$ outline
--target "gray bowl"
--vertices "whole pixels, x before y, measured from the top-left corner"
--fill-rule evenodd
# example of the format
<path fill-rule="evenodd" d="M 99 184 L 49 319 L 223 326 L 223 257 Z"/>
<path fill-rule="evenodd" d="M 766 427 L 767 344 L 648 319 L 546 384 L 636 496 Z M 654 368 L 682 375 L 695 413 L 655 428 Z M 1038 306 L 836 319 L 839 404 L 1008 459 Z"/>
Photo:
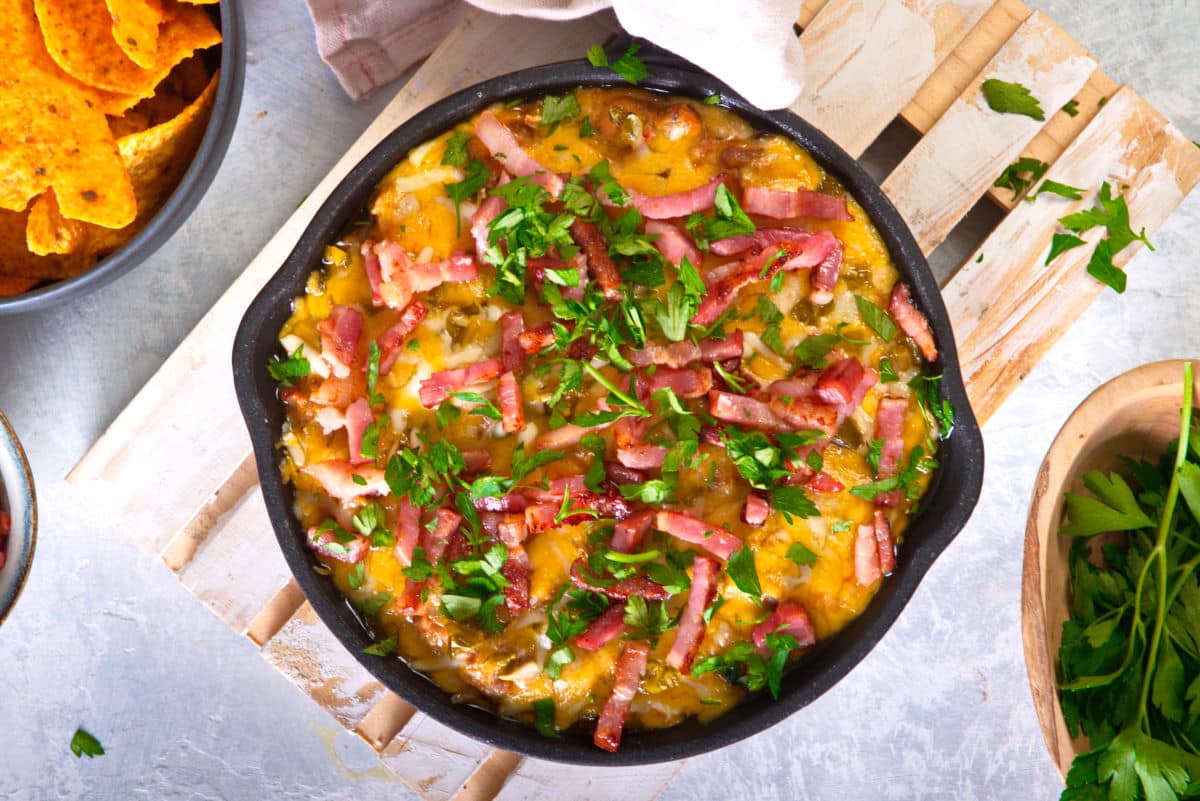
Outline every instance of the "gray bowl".
<path fill-rule="evenodd" d="M 35 548 L 37 529 L 37 506 L 32 474 L 23 449 L 7 418 L 0 411 L 0 507 L 6 508 L 12 519 L 4 566 L 0 568 L 0 624 L 2 624 L 18 598 L 28 576 Z"/>
<path fill-rule="evenodd" d="M 147 259 L 181 227 L 209 186 L 221 163 L 235 127 L 241 100 L 245 66 L 245 33 L 240 0 L 221 0 L 220 5 L 211 10 L 222 33 L 223 41 L 210 58 L 209 68 L 219 67 L 221 71 L 213 108 L 206 131 L 195 156 L 180 182 L 146 227 L 120 249 L 84 273 L 11 298 L 0 299 L 0 316 L 43 309 L 76 297 L 105 285 Z"/>

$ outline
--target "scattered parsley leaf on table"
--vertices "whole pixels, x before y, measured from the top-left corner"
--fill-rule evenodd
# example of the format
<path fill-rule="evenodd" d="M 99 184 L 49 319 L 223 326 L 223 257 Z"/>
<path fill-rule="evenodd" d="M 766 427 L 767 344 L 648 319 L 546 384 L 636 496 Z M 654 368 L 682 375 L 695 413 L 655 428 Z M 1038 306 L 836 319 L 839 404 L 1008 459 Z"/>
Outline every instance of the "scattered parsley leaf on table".
<path fill-rule="evenodd" d="M 70 750 L 76 757 L 81 758 L 86 755 L 89 758 L 105 755 L 105 751 L 99 740 L 89 733 L 81 728 L 78 728 L 74 734 L 70 742 Z"/>
<path fill-rule="evenodd" d="M 996 112 L 1023 115 L 1039 121 L 1045 120 L 1045 115 L 1038 100 L 1032 96 L 1028 88 L 1018 83 L 1008 82 L 992 78 L 984 81 L 981 87 L 990 108 Z"/>
<path fill-rule="evenodd" d="M 1046 180 L 1039 187 L 1027 200 L 1031 202 L 1044 193 L 1054 194 L 1067 199 L 1078 200 L 1082 198 L 1083 189 L 1061 183 L 1051 180 Z"/>
<path fill-rule="evenodd" d="M 1044 265 L 1048 265 L 1060 255 L 1068 250 L 1084 245 L 1085 241 L 1083 239 L 1072 234 L 1056 233 L 1053 236 L 1050 251 Z"/>
<path fill-rule="evenodd" d="M 1061 110 L 1072 117 L 1078 116 L 1078 102 L 1075 98 L 1065 103 Z"/>
<path fill-rule="evenodd" d="M 1004 170 L 992 186 L 999 188 L 1006 188 L 1013 192 L 1015 199 L 1021 197 L 1028 190 L 1030 186 L 1042 177 L 1049 168 L 1049 164 L 1034 158 L 1023 157 L 1016 161 Z"/>

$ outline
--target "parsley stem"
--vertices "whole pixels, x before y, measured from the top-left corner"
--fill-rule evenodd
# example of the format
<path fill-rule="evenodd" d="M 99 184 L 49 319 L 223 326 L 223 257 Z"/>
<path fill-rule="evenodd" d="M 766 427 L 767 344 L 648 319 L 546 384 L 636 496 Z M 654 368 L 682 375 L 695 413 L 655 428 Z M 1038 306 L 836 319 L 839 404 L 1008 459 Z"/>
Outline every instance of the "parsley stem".
<path fill-rule="evenodd" d="M 1155 622 L 1148 649 L 1148 657 L 1142 683 L 1138 720 L 1138 727 L 1149 735 L 1148 708 L 1147 704 L 1151 683 L 1155 674 L 1156 663 L 1167 611 L 1167 555 L 1166 544 L 1180 491 L 1179 474 L 1188 452 L 1188 444 L 1191 427 L 1193 396 L 1193 365 L 1189 362 L 1184 365 L 1184 389 L 1181 413 L 1181 430 L 1174 465 L 1155 544 L 1146 562 L 1156 561 L 1158 570 L 1158 597 L 1155 612 Z"/>
<path fill-rule="evenodd" d="M 588 361 L 585 360 L 581 362 L 583 369 L 599 383 L 626 405 L 636 410 L 639 416 L 649 416 L 649 413 L 642 404 L 625 393 L 618 388 L 596 368 Z"/>

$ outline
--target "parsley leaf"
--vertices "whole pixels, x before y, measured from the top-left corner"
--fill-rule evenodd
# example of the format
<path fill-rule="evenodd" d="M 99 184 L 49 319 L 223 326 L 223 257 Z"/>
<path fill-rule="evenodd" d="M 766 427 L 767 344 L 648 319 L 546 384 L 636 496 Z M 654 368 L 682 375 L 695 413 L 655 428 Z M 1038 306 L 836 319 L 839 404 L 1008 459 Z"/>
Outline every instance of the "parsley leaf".
<path fill-rule="evenodd" d="M 99 740 L 82 728 L 77 728 L 70 742 L 70 750 L 76 757 L 81 758 L 86 755 L 89 758 L 105 755 L 105 751 Z"/>
<path fill-rule="evenodd" d="M 1054 233 L 1049 253 L 1044 264 L 1048 265 L 1061 254 L 1071 249 L 1084 245 L 1085 241 L 1081 238 L 1072 234 L 1058 233 Z"/>
<path fill-rule="evenodd" d="M 631 44 L 624 54 L 610 64 L 606 53 L 601 45 L 597 44 L 592 45 L 587 52 L 587 58 L 593 67 L 610 67 L 614 72 L 633 85 L 637 85 L 638 81 L 649 77 L 649 72 L 643 61 L 635 56 L 640 49 L 641 45 L 635 42 Z"/>
<path fill-rule="evenodd" d="M 806 494 L 802 487 L 796 486 L 782 485 L 770 489 L 770 498 L 772 507 L 781 514 L 789 524 L 793 523 L 793 518 L 805 518 L 819 516 L 820 512 L 816 505 Z"/>
<path fill-rule="evenodd" d="M 884 358 L 880 360 L 879 366 L 880 382 L 885 384 L 899 382 L 899 376 L 897 374 L 890 358 Z"/>
<path fill-rule="evenodd" d="M 1127 277 L 1125 272 L 1113 264 L 1113 247 L 1110 240 L 1106 239 L 1098 243 L 1086 268 L 1088 273 L 1120 294 L 1126 290 Z"/>
<path fill-rule="evenodd" d="M 445 150 L 441 161 L 443 165 L 464 167 L 469 159 L 467 145 L 471 138 L 471 134 L 465 131 L 455 131 L 446 141 Z"/>
<path fill-rule="evenodd" d="M 702 250 L 707 250 L 710 242 L 732 237 L 753 234 L 757 228 L 741 207 L 737 200 L 724 184 L 719 184 L 714 197 L 714 216 L 704 216 L 697 212 L 689 216 L 685 223 L 685 227 L 692 235 L 698 247 Z"/>
<path fill-rule="evenodd" d="M 399 643 L 398 635 L 394 634 L 382 640 L 377 642 L 363 649 L 362 653 L 382 657 L 390 655 L 396 651 Z"/>
<path fill-rule="evenodd" d="M 535 719 L 535 727 L 539 734 L 547 738 L 562 739 L 557 729 L 555 703 L 552 698 L 537 699 L 532 703 Z"/>
<path fill-rule="evenodd" d="M 1049 164 L 1033 158 L 1024 157 L 1019 159 L 1004 170 L 994 183 L 994 187 L 1010 189 L 1013 193 L 1014 199 L 1022 196 L 1032 184 L 1041 178 L 1049 168 Z"/>
<path fill-rule="evenodd" d="M 859 295 L 854 294 L 855 302 L 863 322 L 885 341 L 891 341 L 897 330 L 895 323 L 887 312 Z"/>
<path fill-rule="evenodd" d="M 992 78 L 984 81 L 981 87 L 990 108 L 997 112 L 1023 115 L 1042 122 L 1045 116 L 1038 100 L 1032 96 L 1028 88 L 1018 83 L 1008 82 Z"/>
<path fill-rule="evenodd" d="M 1062 111 L 1072 117 L 1078 116 L 1078 102 L 1076 99 L 1072 99 L 1062 106 Z"/>
<path fill-rule="evenodd" d="M 553 134 L 560 124 L 566 120 L 576 117 L 581 113 L 580 103 L 574 93 L 569 92 L 560 97 L 548 95 L 544 98 L 539 125 L 549 128 L 548 134 Z"/>
<path fill-rule="evenodd" d="M 797 542 L 793 542 L 789 547 L 786 553 L 787 558 L 797 564 L 803 566 L 811 566 L 817 562 L 818 555 L 801 543 Z"/>
<path fill-rule="evenodd" d="M 1096 498 L 1068 492 L 1065 497 L 1066 513 L 1070 522 L 1061 529 L 1063 535 L 1086 537 L 1100 533 L 1133 530 L 1152 527 L 1154 523 L 1142 510 L 1132 490 L 1119 474 L 1113 472 L 1107 476 L 1098 472 L 1084 473 L 1083 480 L 1084 486 L 1094 494 Z"/>
<path fill-rule="evenodd" d="M 1077 200 L 1082 198 L 1083 189 L 1064 184 L 1051 180 L 1046 180 L 1039 187 L 1027 200 L 1031 202 L 1043 193 L 1051 193 L 1068 199 Z"/>
<path fill-rule="evenodd" d="M 726 570 L 730 579 L 739 590 L 755 598 L 761 598 L 762 592 L 761 586 L 756 568 L 753 551 L 746 545 L 731 554 L 726 566 Z"/>
<path fill-rule="evenodd" d="M 455 205 L 456 227 L 456 236 L 461 233 L 461 203 L 465 200 L 472 198 L 483 188 L 487 180 L 489 173 L 484 164 L 477 160 L 473 160 L 467 164 L 465 177 L 458 182 L 444 184 L 447 194 Z"/>
<path fill-rule="evenodd" d="M 274 380 L 284 387 L 291 387 L 294 379 L 305 377 L 311 373 L 311 365 L 303 353 L 303 345 L 299 345 L 287 359 L 281 359 L 277 356 L 272 358 L 267 365 L 268 372 Z"/>

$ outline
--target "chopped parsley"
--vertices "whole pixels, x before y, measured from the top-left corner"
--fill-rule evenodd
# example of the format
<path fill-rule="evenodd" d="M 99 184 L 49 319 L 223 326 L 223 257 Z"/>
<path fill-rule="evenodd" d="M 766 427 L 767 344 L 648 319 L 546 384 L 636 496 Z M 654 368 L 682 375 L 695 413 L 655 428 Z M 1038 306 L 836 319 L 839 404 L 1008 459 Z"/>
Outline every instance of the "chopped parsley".
<path fill-rule="evenodd" d="M 900 380 L 897 374 L 890 358 L 885 357 L 880 360 L 878 369 L 881 383 L 894 383 Z"/>
<path fill-rule="evenodd" d="M 891 341 L 897 330 L 895 323 L 887 312 L 856 293 L 854 297 L 860 316 L 865 324 L 885 341 Z"/>
<path fill-rule="evenodd" d="M 88 732 L 81 728 L 77 728 L 70 742 L 70 750 L 76 757 L 81 758 L 85 756 L 89 758 L 105 755 L 105 751 L 99 740 Z"/>
<path fill-rule="evenodd" d="M 766 655 L 759 653 L 753 643 L 744 640 L 735 643 L 726 652 L 697 661 L 691 669 L 692 676 L 716 671 L 730 683 L 740 684 L 751 691 L 768 688 L 774 698 L 778 698 L 783 671 L 790 653 L 799 648 L 799 642 L 790 633 L 772 632 L 766 635 Z"/>
<path fill-rule="evenodd" d="M 307 358 L 303 354 L 303 345 L 299 345 L 287 359 L 281 359 L 277 356 L 272 358 L 267 365 L 268 372 L 274 380 L 284 387 L 290 387 L 294 379 L 305 377 L 311 373 L 311 366 Z"/>
<path fill-rule="evenodd" d="M 1054 194 L 1067 199 L 1078 200 L 1082 198 L 1083 189 L 1061 183 L 1051 180 L 1045 180 L 1036 191 L 1025 200 L 1032 202 L 1040 195 L 1044 193 Z"/>
<path fill-rule="evenodd" d="M 456 166 L 461 167 L 466 165 L 469 159 L 467 145 L 471 138 L 471 134 L 465 131 L 455 131 L 446 141 L 445 150 L 441 161 L 442 165 Z"/>
<path fill-rule="evenodd" d="M 600 68 L 607 67 L 631 84 L 636 85 L 641 80 L 647 78 L 650 74 L 643 61 L 635 55 L 642 47 L 636 42 L 630 44 L 625 53 L 616 60 L 610 63 L 606 53 L 601 44 L 594 44 L 587 50 L 587 59 L 592 66 Z"/>
<path fill-rule="evenodd" d="M 546 738 L 561 739 L 561 734 L 557 731 L 555 701 L 551 698 L 536 699 L 532 704 L 535 717 L 535 727 L 539 734 Z"/>
<path fill-rule="evenodd" d="M 362 653 L 369 655 L 384 657 L 393 654 L 396 650 L 399 644 L 399 636 L 394 634 L 363 649 Z"/>
<path fill-rule="evenodd" d="M 1077 99 L 1072 99 L 1062 106 L 1062 111 L 1072 117 L 1077 116 L 1079 112 L 1078 109 L 1079 104 Z"/>
<path fill-rule="evenodd" d="M 553 134 L 562 122 L 576 117 L 582 112 L 577 98 L 574 93 L 569 92 L 561 96 L 547 95 L 543 101 L 541 116 L 539 125 L 550 128 L 548 134 Z"/>
<path fill-rule="evenodd" d="M 707 250 L 711 241 L 752 234 L 757 230 L 754 224 L 741 207 L 737 200 L 724 184 L 719 184 L 714 197 L 714 216 L 705 216 L 696 211 L 687 218 L 685 226 L 692 235 L 698 247 L 702 250 Z"/>
<path fill-rule="evenodd" d="M 1022 197 L 1032 184 L 1041 178 L 1049 168 L 1049 164 L 1034 158 L 1022 157 L 1004 170 L 992 185 L 999 188 L 1006 188 L 1012 191 L 1015 199 Z"/>
<path fill-rule="evenodd" d="M 996 112 L 1023 115 L 1042 122 L 1046 116 L 1038 100 L 1032 96 L 1028 88 L 1020 84 L 992 78 L 984 81 L 981 87 L 989 107 Z"/>
<path fill-rule="evenodd" d="M 1144 228 L 1135 234 L 1130 223 L 1128 206 L 1122 195 L 1113 196 L 1111 186 L 1105 181 L 1100 188 L 1095 206 L 1060 218 L 1059 222 L 1068 231 L 1078 234 L 1096 227 L 1105 227 L 1107 237 L 1098 243 L 1087 266 L 1088 273 L 1119 293 L 1123 293 L 1126 287 L 1126 274 L 1113 263 L 1114 256 L 1135 241 L 1142 241 L 1150 250 L 1154 250 L 1146 235 Z"/>
<path fill-rule="evenodd" d="M 730 579 L 738 589 L 756 599 L 761 598 L 762 592 L 760 581 L 757 573 L 753 551 L 746 545 L 732 553 L 726 565 L 726 570 Z"/>
<path fill-rule="evenodd" d="M 487 180 L 489 172 L 483 163 L 477 160 L 472 160 L 466 165 L 464 177 L 461 181 L 443 184 L 447 193 L 455 205 L 456 227 L 456 236 L 461 233 L 461 203 L 465 200 L 472 198 L 483 188 Z"/>
<path fill-rule="evenodd" d="M 817 554 L 801 543 L 797 542 L 793 542 L 789 547 L 786 553 L 787 558 L 798 565 L 805 566 L 811 566 L 815 564 L 818 558 Z"/>
<path fill-rule="evenodd" d="M 942 376 L 918 375 L 908 382 L 908 386 L 914 390 L 922 408 L 937 424 L 939 435 L 943 440 L 949 437 L 953 429 L 955 422 L 954 410 L 948 399 L 940 398 L 940 384 Z"/>
<path fill-rule="evenodd" d="M 1066 233 L 1054 233 L 1052 240 L 1050 250 L 1044 264 L 1048 266 L 1056 258 L 1063 253 L 1074 248 L 1084 245 L 1085 241 L 1081 238 L 1072 234 Z"/>

